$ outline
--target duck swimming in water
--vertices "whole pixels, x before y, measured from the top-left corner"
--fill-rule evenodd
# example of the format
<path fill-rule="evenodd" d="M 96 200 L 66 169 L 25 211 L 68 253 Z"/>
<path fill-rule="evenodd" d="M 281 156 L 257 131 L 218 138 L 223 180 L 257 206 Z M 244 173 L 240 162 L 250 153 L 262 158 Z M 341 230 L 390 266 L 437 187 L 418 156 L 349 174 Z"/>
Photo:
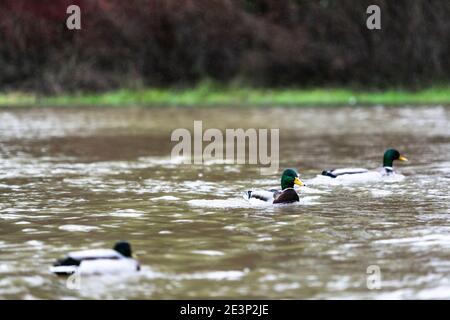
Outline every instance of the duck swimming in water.
<path fill-rule="evenodd" d="M 140 263 L 132 258 L 132 253 L 130 244 L 125 241 L 120 241 L 115 244 L 114 249 L 98 249 L 78 251 L 70 253 L 65 257 L 56 261 L 50 269 L 50 271 L 58 275 L 69 275 L 76 272 L 96 274 L 99 273 L 107 273 L 127 271 L 140 271 Z"/>
<path fill-rule="evenodd" d="M 305 184 L 300 180 L 299 175 L 295 169 L 286 169 L 283 173 L 281 179 L 281 190 L 272 189 L 267 191 L 263 190 L 248 191 L 244 194 L 244 198 L 248 200 L 254 198 L 268 202 L 272 201 L 273 204 L 277 204 L 298 202 L 299 198 L 298 194 L 294 188 L 294 184 L 301 186 Z"/>
<path fill-rule="evenodd" d="M 404 161 L 408 161 L 408 159 L 400 154 L 397 150 L 393 149 L 389 149 L 385 151 L 383 159 L 383 166 L 380 170 L 376 171 L 371 171 L 367 169 L 363 168 L 344 168 L 340 169 L 324 170 L 322 173 L 323 176 L 327 176 L 333 178 L 343 177 L 351 175 L 360 175 L 363 177 L 369 174 L 377 173 L 382 176 L 387 176 L 392 175 L 395 173 L 393 168 L 393 164 L 394 160 Z"/>

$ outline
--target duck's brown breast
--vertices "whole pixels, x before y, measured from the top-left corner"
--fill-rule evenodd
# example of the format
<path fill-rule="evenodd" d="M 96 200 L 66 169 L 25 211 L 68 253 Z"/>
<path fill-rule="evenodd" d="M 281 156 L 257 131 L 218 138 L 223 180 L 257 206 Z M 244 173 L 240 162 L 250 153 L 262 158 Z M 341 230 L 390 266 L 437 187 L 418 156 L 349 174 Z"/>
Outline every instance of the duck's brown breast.
<path fill-rule="evenodd" d="M 273 202 L 274 204 L 287 203 L 297 202 L 299 201 L 299 197 L 297 193 L 294 189 L 291 188 L 283 190 L 278 196 L 277 195 Z"/>

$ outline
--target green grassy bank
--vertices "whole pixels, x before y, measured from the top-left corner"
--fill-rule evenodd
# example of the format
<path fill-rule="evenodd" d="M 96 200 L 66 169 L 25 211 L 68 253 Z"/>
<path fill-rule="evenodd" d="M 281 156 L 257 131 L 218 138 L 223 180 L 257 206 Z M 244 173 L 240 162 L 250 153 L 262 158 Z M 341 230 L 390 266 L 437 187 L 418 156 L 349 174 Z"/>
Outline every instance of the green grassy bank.
<path fill-rule="evenodd" d="M 32 94 L 14 93 L 0 93 L 0 106 L 125 106 L 139 105 L 146 106 L 227 106 L 231 105 L 254 106 L 298 106 L 321 105 L 416 105 L 441 104 L 450 105 L 450 86 L 445 87 L 435 87 L 417 91 L 397 90 L 375 91 L 356 91 L 345 89 L 264 89 L 230 87 L 222 87 L 207 85 L 200 85 L 190 89 L 151 89 L 133 90 L 125 89 L 95 94 L 89 93 L 52 96 L 40 96 Z"/>

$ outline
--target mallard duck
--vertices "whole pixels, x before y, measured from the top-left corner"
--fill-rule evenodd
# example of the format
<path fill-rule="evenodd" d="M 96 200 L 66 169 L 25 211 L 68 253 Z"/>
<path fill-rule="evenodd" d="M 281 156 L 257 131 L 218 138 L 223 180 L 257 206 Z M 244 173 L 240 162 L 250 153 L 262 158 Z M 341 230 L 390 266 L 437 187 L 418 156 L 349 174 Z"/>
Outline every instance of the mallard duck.
<path fill-rule="evenodd" d="M 272 189 L 267 191 L 261 190 L 248 191 L 244 194 L 244 198 L 248 200 L 249 199 L 254 198 L 268 202 L 272 201 L 273 204 L 277 204 L 297 202 L 299 201 L 299 196 L 294 188 L 294 184 L 301 186 L 305 184 L 300 180 L 299 175 L 295 169 L 286 169 L 283 173 L 281 179 L 281 190 Z"/>
<path fill-rule="evenodd" d="M 114 249 L 98 249 L 78 251 L 70 253 L 65 257 L 56 261 L 50 269 L 51 272 L 60 275 L 69 275 L 76 272 L 85 273 L 106 273 L 126 271 L 139 271 L 140 267 L 139 262 L 132 258 L 132 254 L 131 245 L 125 241 L 120 241 L 115 244 Z"/>
<path fill-rule="evenodd" d="M 404 161 L 408 161 L 408 159 L 400 154 L 397 150 L 393 149 L 389 149 L 385 151 L 383 158 L 383 166 L 380 170 L 376 171 L 371 171 L 367 169 L 363 168 L 344 168 L 340 169 L 324 170 L 321 175 L 327 176 L 333 178 L 349 175 L 361 175 L 362 178 L 368 174 L 376 173 L 382 176 L 388 176 L 394 174 L 393 164 L 394 160 Z"/>

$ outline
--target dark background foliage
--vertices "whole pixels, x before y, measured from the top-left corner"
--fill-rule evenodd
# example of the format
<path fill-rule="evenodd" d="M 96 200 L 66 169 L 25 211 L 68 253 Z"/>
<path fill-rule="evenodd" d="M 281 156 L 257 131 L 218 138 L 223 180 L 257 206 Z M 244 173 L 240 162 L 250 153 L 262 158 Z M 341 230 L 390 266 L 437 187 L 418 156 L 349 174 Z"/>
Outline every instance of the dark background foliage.
<path fill-rule="evenodd" d="M 399 86 L 415 88 L 433 84 L 449 83 L 450 75 L 450 2 L 446 0 L 316 0 L 130 0 L 0 0 L 0 90 L 28 90 L 47 93 L 82 90 L 95 91 L 123 87 L 160 86 L 189 86 L 206 78 L 225 83 L 236 82 L 256 86 L 346 86 L 372 88 Z M 71 4 L 79 4 L 82 12 L 82 31 L 69 31 L 66 27 L 66 7 Z M 382 11 L 382 30 L 371 31 L 366 28 L 366 7 L 371 4 L 378 4 Z"/>

